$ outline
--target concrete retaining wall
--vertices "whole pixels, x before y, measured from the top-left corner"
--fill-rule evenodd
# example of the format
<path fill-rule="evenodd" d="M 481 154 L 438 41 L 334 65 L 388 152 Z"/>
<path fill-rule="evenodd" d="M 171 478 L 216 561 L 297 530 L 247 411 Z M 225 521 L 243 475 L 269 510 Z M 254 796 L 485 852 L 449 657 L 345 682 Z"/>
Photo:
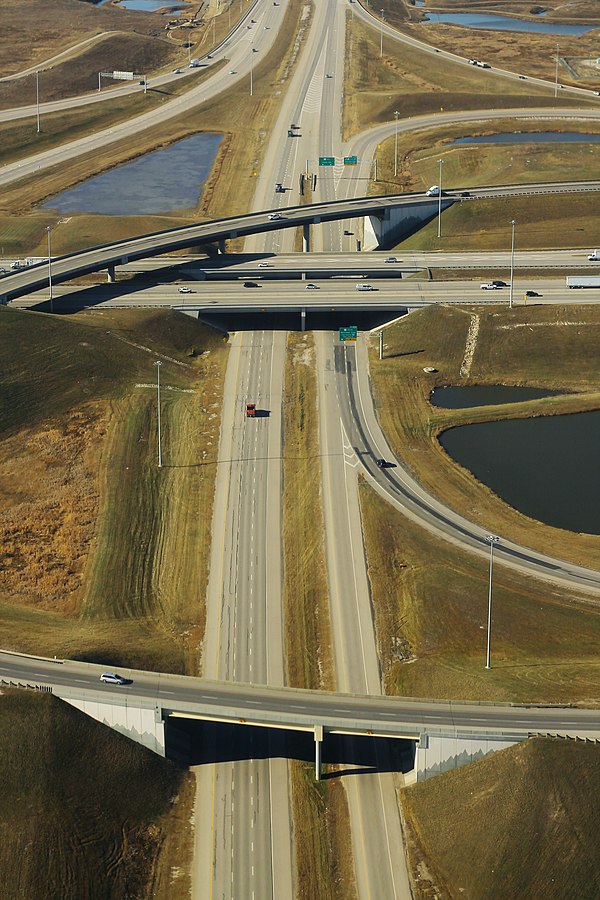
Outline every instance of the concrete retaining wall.
<path fill-rule="evenodd" d="M 362 248 L 366 251 L 376 249 L 389 249 L 395 246 L 402 239 L 417 231 L 438 215 L 438 198 L 431 198 L 430 202 L 417 202 L 386 208 L 382 215 L 371 215 L 364 218 L 364 243 Z M 442 211 L 453 204 L 455 199 L 442 199 L 441 207 Z"/>
<path fill-rule="evenodd" d="M 416 781 L 422 781 L 441 773 L 454 769 L 472 762 L 498 750 L 514 745 L 525 738 L 521 736 L 494 735 L 483 737 L 475 735 L 466 735 L 450 734 L 446 735 L 428 734 L 422 734 L 417 746 L 415 761 Z"/>
<path fill-rule="evenodd" d="M 165 731 L 160 710 L 149 708 L 130 707 L 125 704 L 103 703 L 92 700 L 75 698 L 63 696 L 61 699 L 75 707 L 87 715 L 134 740 L 161 756 L 165 757 Z"/>

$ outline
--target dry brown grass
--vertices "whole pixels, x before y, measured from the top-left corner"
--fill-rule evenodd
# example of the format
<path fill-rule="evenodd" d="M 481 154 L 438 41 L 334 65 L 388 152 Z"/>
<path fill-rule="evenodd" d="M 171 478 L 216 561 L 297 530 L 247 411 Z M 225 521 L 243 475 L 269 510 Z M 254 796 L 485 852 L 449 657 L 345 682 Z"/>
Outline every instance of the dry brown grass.
<path fill-rule="evenodd" d="M 284 487 L 283 498 L 284 520 L 283 539 L 287 646 L 286 655 L 289 682 L 292 686 L 313 689 L 333 689 L 334 681 L 331 648 L 331 631 L 324 547 L 324 531 L 320 479 L 316 379 L 314 371 L 314 343 L 311 333 L 294 333 L 289 336 L 284 389 Z"/>
<path fill-rule="evenodd" d="M 416 900 L 463 897 L 467 900 L 504 900 L 508 897 L 591 900 L 599 895 L 600 871 L 596 840 L 597 825 L 595 804 L 589 800 L 598 793 L 599 746 L 557 740 L 535 739 L 493 754 L 470 765 L 436 777 L 402 791 L 401 799 L 408 826 L 411 862 Z"/>
<path fill-rule="evenodd" d="M 0 646 L 163 670 L 197 672 L 204 622 L 204 603 L 223 374 L 227 350 L 221 336 L 174 312 L 98 311 L 60 318 L 2 309 L 2 345 L 4 406 L 0 412 L 0 428 L 10 451 L 0 469 L 3 510 L 0 529 L 3 538 Z M 164 468 L 157 471 L 155 361 L 161 358 Z"/>

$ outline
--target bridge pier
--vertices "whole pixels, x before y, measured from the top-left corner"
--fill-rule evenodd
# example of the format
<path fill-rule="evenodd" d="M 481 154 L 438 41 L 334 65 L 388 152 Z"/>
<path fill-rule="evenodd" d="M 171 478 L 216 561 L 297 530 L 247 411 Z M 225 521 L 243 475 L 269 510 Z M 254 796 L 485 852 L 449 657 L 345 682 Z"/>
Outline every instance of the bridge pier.
<path fill-rule="evenodd" d="M 321 777 L 321 746 L 323 739 L 323 725 L 315 725 L 314 728 L 315 752 L 315 775 L 316 781 L 320 781 Z"/>
<path fill-rule="evenodd" d="M 306 330 L 306 309 L 302 309 L 301 312 L 301 332 L 305 332 Z"/>
<path fill-rule="evenodd" d="M 116 279 L 115 265 L 114 264 L 107 266 L 107 279 L 108 283 L 115 283 Z"/>
<path fill-rule="evenodd" d="M 303 223 L 303 252 L 309 253 L 311 248 L 310 245 L 310 223 Z"/>
<path fill-rule="evenodd" d="M 218 251 L 219 255 L 226 255 L 226 240 L 225 238 L 221 238 L 218 242 Z"/>

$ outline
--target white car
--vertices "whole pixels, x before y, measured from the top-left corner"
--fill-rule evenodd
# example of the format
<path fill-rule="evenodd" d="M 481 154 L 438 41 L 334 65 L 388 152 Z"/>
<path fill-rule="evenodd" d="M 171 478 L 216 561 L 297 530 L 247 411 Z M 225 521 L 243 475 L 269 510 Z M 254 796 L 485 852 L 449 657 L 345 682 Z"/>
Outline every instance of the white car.
<path fill-rule="evenodd" d="M 174 74 L 182 74 L 182 69 L 180 68 L 178 68 L 174 70 Z"/>
<path fill-rule="evenodd" d="M 259 264 L 258 262 L 258 267 L 261 268 L 272 267 L 272 264 L 267 262 L 260 262 Z"/>
<path fill-rule="evenodd" d="M 284 216 L 279 213 L 268 214 L 268 220 L 272 221 L 281 220 L 285 218 Z"/>
<path fill-rule="evenodd" d="M 190 294 L 192 293 L 192 289 L 188 287 L 184 286 L 182 286 L 178 288 L 178 292 L 181 294 Z"/>
<path fill-rule="evenodd" d="M 439 196 L 441 193 L 440 187 L 437 185 L 432 185 L 426 192 L 426 196 Z"/>
<path fill-rule="evenodd" d="M 480 284 L 480 289 L 483 290 L 495 290 L 500 289 L 500 285 L 497 284 L 493 282 L 488 282 L 490 283 L 484 283 Z"/>
<path fill-rule="evenodd" d="M 397 263 L 399 262 L 398 258 L 394 256 L 390 256 L 385 259 L 385 263 Z"/>
<path fill-rule="evenodd" d="M 372 291 L 377 290 L 377 288 L 371 284 L 365 283 L 358 283 L 360 284 L 356 284 L 356 290 L 365 291 Z"/>
<path fill-rule="evenodd" d="M 236 70 L 230 70 L 229 73 L 229 75 L 233 75 L 237 74 Z"/>
<path fill-rule="evenodd" d="M 123 685 L 127 684 L 127 680 L 122 676 L 112 672 L 106 672 L 101 674 L 100 679 L 103 683 L 110 683 L 119 685 Z"/>
<path fill-rule="evenodd" d="M 306 290 L 317 290 L 321 288 L 317 285 L 312 283 L 308 283 L 305 287 Z"/>

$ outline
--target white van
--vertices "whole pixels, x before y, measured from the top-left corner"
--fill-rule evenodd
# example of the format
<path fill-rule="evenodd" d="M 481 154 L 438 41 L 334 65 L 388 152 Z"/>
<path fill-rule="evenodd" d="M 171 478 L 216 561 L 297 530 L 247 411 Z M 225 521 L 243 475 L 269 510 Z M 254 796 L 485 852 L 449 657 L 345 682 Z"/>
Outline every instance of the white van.
<path fill-rule="evenodd" d="M 426 192 L 426 196 L 439 196 L 441 192 L 439 186 L 437 185 L 432 185 Z"/>

